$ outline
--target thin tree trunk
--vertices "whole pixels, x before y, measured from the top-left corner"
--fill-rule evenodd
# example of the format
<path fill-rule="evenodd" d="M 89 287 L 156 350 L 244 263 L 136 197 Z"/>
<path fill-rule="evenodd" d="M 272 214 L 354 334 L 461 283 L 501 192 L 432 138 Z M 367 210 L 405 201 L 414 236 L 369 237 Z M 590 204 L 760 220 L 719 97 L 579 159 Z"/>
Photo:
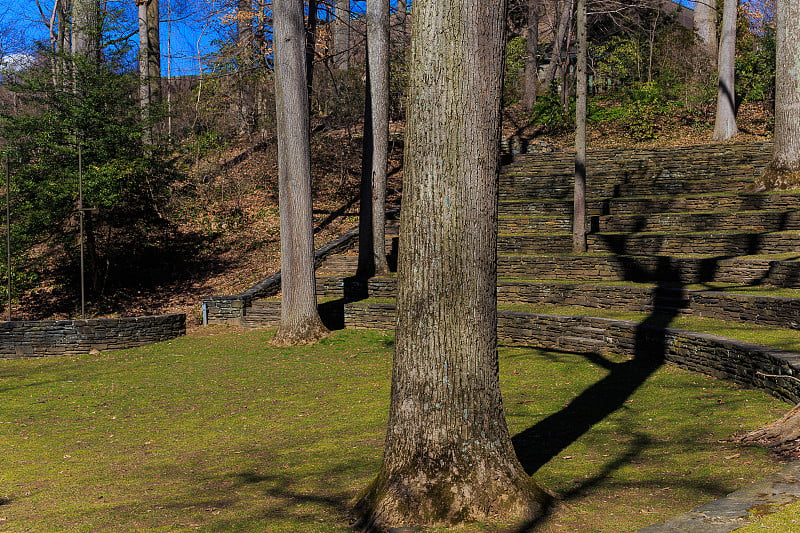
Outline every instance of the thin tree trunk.
<path fill-rule="evenodd" d="M 314 67 L 317 37 L 318 13 L 318 0 L 308 0 L 308 18 L 306 38 L 306 81 L 309 98 L 309 102 L 311 102 L 313 91 Z"/>
<path fill-rule="evenodd" d="M 150 120 L 152 108 L 158 104 L 160 99 L 160 38 L 159 25 L 160 21 L 158 0 L 141 0 L 138 4 L 139 42 L 139 64 L 140 84 L 139 91 L 140 97 L 141 115 L 146 127 L 143 136 L 145 144 L 152 144 L 154 136 L 154 127 Z"/>
<path fill-rule="evenodd" d="M 526 42 L 525 85 L 523 99 L 523 106 L 525 110 L 530 111 L 536 102 L 537 93 L 539 89 L 538 41 L 539 37 L 539 0 L 528 0 Z"/>
<path fill-rule="evenodd" d="M 776 32 L 776 77 L 775 100 L 775 127 L 773 156 L 764 174 L 755 181 L 756 190 L 782 190 L 800 188 L 800 31 L 800 0 L 784 0 L 777 3 Z"/>
<path fill-rule="evenodd" d="M 736 36 L 736 24 L 738 0 L 724 0 L 724 6 L 721 38 L 718 59 L 718 97 L 714 132 L 713 139 L 717 141 L 723 141 L 738 135 L 738 128 L 736 122 L 735 81 L 735 58 Z"/>
<path fill-rule="evenodd" d="M 281 300 L 281 323 L 272 342 L 279 345 L 311 344 L 327 334 L 317 311 L 313 253 L 313 229 L 311 193 L 308 100 L 306 81 L 305 48 L 305 30 L 303 8 L 303 0 L 273 0 L 274 35 L 276 122 L 278 149 L 278 165 L 282 287 Z"/>
<path fill-rule="evenodd" d="M 542 86 L 548 91 L 554 80 L 557 69 L 561 62 L 562 55 L 565 49 L 565 40 L 568 39 L 570 25 L 573 6 L 573 0 L 564 0 L 563 8 L 559 19 L 559 23 L 556 35 L 551 52 L 550 62 L 546 69 Z"/>
<path fill-rule="evenodd" d="M 254 105 L 253 90 L 249 83 L 250 77 L 247 71 L 251 64 L 252 45 L 253 35 L 252 27 L 253 19 L 252 0 L 238 0 L 237 9 L 237 53 L 239 97 L 239 109 L 240 133 L 247 134 L 254 130 L 253 109 Z"/>
<path fill-rule="evenodd" d="M 696 0 L 695 5 L 693 19 L 694 30 L 699 40 L 702 47 L 712 61 L 712 65 L 716 63 L 717 51 L 717 30 L 716 25 L 717 21 L 716 0 Z"/>
<path fill-rule="evenodd" d="M 361 178 L 360 185 L 359 226 L 359 239 L 357 277 L 365 279 L 374 276 L 376 272 L 375 257 L 377 248 L 373 230 L 373 216 L 372 173 L 374 157 L 374 138 L 373 115 L 372 92 L 371 88 L 372 78 L 369 66 L 369 59 L 370 51 L 368 46 L 366 52 L 367 65 L 365 76 L 365 91 Z"/>
<path fill-rule="evenodd" d="M 383 530 L 403 526 L 443 525 L 499 517 L 506 519 L 531 519 L 541 515 L 547 496 L 529 477 L 517 459 L 506 426 L 497 373 L 496 255 L 498 152 L 506 1 L 502 0 L 453 0 L 446 2 L 421 2 L 414 5 L 404 188 L 398 280 L 398 312 L 390 410 L 382 465 L 377 477 L 356 505 L 362 519 L 358 527 Z"/>
<path fill-rule="evenodd" d="M 578 49 L 576 83 L 576 102 L 575 171 L 573 217 L 573 252 L 578 253 L 583 253 L 587 251 L 586 225 L 586 129 L 588 78 L 587 71 L 587 33 L 585 0 L 577 0 L 577 15 Z"/>
<path fill-rule="evenodd" d="M 333 24 L 333 41 L 334 67 L 338 70 L 347 70 L 350 66 L 350 0 L 335 0 L 335 20 Z"/>
<path fill-rule="evenodd" d="M 388 115 L 389 99 L 389 13 L 390 5 L 389 0 L 367 0 L 367 59 L 370 81 L 372 136 L 373 136 L 370 175 L 372 203 L 373 261 L 376 275 L 387 275 L 389 271 L 385 250 L 385 215 L 389 119 Z"/>

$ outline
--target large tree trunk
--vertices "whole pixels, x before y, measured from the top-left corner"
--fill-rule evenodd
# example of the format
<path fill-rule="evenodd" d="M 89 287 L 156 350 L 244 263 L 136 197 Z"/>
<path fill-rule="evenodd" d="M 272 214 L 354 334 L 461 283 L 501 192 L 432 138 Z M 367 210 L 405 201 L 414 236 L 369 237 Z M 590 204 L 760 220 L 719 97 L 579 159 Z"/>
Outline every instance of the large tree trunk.
<path fill-rule="evenodd" d="M 543 83 L 544 90 L 549 90 L 555 78 L 557 70 L 561 63 L 562 56 L 566 49 L 568 36 L 572 18 L 573 0 L 563 0 L 564 2 L 562 11 L 559 19 L 559 23 L 552 49 L 550 58 L 550 62 L 546 68 Z"/>
<path fill-rule="evenodd" d="M 335 68 L 339 70 L 345 70 L 349 68 L 350 64 L 350 0 L 335 0 L 335 20 L 333 24 L 333 42 L 334 64 Z"/>
<path fill-rule="evenodd" d="M 525 472 L 515 455 L 506 425 L 498 381 L 496 291 L 496 252 L 498 151 L 506 1 L 502 0 L 452 0 L 419 2 L 414 5 L 403 206 L 398 281 L 398 312 L 390 410 L 381 472 L 356 504 L 362 518 L 359 527 L 383 530 L 400 526 L 443 525 L 498 517 L 528 519 L 540 516 L 547 496 Z"/>
<path fill-rule="evenodd" d="M 523 102 L 524 110 L 531 111 L 536 101 L 537 93 L 539 89 L 538 41 L 539 37 L 539 0 L 528 0 L 527 9 L 526 48 L 525 76 Z"/>
<path fill-rule="evenodd" d="M 723 141 L 738 135 L 738 129 L 736 122 L 735 77 L 736 25 L 738 0 L 724 0 L 722 31 L 718 59 L 718 97 L 714 132 L 713 139 L 717 141 Z"/>
<path fill-rule="evenodd" d="M 305 48 L 305 30 L 303 8 L 303 0 L 273 0 L 274 35 L 276 122 L 278 149 L 278 164 L 281 258 L 281 322 L 273 342 L 279 345 L 290 345 L 312 343 L 328 334 L 317 311 L 313 253 L 313 227 L 311 193 L 308 101 L 306 81 Z"/>
<path fill-rule="evenodd" d="M 97 0 L 73 0 L 71 14 L 72 29 L 71 40 L 72 54 L 76 56 L 81 56 L 92 62 L 99 62 L 101 35 L 101 22 L 99 6 Z"/>
<path fill-rule="evenodd" d="M 755 190 L 780 190 L 800 188 L 800 31 L 800 0 L 786 0 L 777 2 L 775 122 L 774 149 L 772 159 L 764 174 L 756 179 Z"/>
<path fill-rule="evenodd" d="M 697 0 L 695 3 L 693 21 L 694 30 L 700 42 L 701 46 L 712 61 L 713 64 L 716 61 L 717 49 L 717 32 L 716 23 L 717 19 L 716 4 L 716 0 Z"/>
<path fill-rule="evenodd" d="M 584 0 L 577 0 L 577 19 L 578 49 L 576 83 L 576 97 L 575 173 L 572 232 L 573 236 L 573 252 L 578 253 L 583 253 L 587 251 L 586 225 L 586 131 L 588 76 L 587 71 L 587 57 L 588 53 L 587 44 L 586 4 Z"/>

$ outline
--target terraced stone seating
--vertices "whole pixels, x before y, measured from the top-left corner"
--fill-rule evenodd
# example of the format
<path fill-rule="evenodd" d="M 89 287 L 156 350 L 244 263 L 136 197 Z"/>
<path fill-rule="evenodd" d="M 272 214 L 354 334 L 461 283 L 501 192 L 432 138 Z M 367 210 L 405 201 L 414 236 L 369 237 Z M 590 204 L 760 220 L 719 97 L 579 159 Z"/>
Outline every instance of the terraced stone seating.
<path fill-rule="evenodd" d="M 766 143 L 643 150 L 610 150 L 589 152 L 587 175 L 587 222 L 589 254 L 571 254 L 571 229 L 573 160 L 569 154 L 521 155 L 501 173 L 498 248 L 498 304 L 501 310 L 499 333 L 502 342 L 581 351 L 633 350 L 630 340 L 649 327 L 661 332 L 655 346 L 669 361 L 775 391 L 790 401 L 800 400 L 800 387 L 791 380 L 763 376 L 800 372 L 800 355 L 719 337 L 667 328 L 679 316 L 704 317 L 757 327 L 800 331 L 800 191 L 781 193 L 745 193 L 745 188 L 769 161 L 771 146 Z M 327 257 L 316 273 L 321 314 L 331 328 L 393 328 L 395 278 L 355 279 L 357 254 L 354 247 Z M 243 316 L 237 321 L 248 327 L 277 326 L 279 317 L 279 301 L 250 298 L 241 302 Z M 387 254 L 396 254 L 398 222 L 391 219 L 387 225 Z M 641 322 L 601 318 L 612 312 L 642 313 Z M 588 316 L 581 318 L 561 316 L 566 308 Z M 683 347 L 676 351 L 663 347 L 666 338 Z M 743 363 L 747 353 L 757 354 Z"/>

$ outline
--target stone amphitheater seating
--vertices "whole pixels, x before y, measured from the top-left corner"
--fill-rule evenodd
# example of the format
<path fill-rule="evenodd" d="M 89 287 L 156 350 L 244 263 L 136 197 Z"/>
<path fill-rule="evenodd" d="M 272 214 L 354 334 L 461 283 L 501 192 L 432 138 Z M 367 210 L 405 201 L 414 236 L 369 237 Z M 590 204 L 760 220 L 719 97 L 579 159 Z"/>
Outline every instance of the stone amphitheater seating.
<path fill-rule="evenodd" d="M 589 254 L 571 254 L 571 227 L 573 163 L 569 154 L 526 155 L 505 167 L 500 179 L 498 254 L 498 301 L 500 305 L 561 305 L 633 311 L 672 316 L 687 314 L 795 330 L 800 334 L 800 298 L 757 295 L 758 287 L 800 288 L 800 191 L 777 193 L 744 193 L 745 187 L 769 160 L 770 144 L 727 144 L 644 150 L 609 150 L 589 152 L 587 176 L 587 222 Z M 729 378 L 745 385 L 761 387 L 789 401 L 800 402 L 800 385 L 792 380 L 764 376 L 800 373 L 800 355 L 709 335 L 602 318 L 546 315 L 500 310 L 499 335 L 501 342 L 565 350 L 626 353 L 641 348 L 641 339 L 651 338 L 667 360 L 698 371 Z M 354 279 L 357 256 L 354 248 L 340 243 L 335 254 L 328 254 L 316 274 L 321 313 L 332 328 L 393 328 L 395 278 Z M 270 291 L 252 291 L 235 297 L 213 297 L 206 301 L 209 322 L 235 322 L 247 327 L 276 327 L 280 315 L 279 301 L 257 298 Z M 387 226 L 387 254 L 396 252 L 398 223 L 391 219 Z M 713 289 L 721 283 L 754 289 L 755 295 Z"/>

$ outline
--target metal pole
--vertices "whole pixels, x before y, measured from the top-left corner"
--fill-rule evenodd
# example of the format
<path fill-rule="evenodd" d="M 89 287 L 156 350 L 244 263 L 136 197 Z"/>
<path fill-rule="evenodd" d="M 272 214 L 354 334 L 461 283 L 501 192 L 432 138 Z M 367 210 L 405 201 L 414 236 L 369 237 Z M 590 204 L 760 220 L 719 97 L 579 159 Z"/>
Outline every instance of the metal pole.
<path fill-rule="evenodd" d="M 80 143 L 78 145 L 78 161 L 79 167 L 78 171 L 79 185 L 79 216 L 80 238 L 80 269 L 81 291 L 81 317 L 85 319 L 85 286 L 84 263 L 84 215 L 82 189 L 82 149 Z"/>
<path fill-rule="evenodd" d="M 11 321 L 12 315 L 12 292 L 11 250 L 10 227 L 10 175 L 8 158 L 8 154 L 6 151 L 5 156 L 6 192 L 6 241 L 7 263 L 7 293 L 8 301 L 7 305 L 8 313 L 8 320 Z"/>

